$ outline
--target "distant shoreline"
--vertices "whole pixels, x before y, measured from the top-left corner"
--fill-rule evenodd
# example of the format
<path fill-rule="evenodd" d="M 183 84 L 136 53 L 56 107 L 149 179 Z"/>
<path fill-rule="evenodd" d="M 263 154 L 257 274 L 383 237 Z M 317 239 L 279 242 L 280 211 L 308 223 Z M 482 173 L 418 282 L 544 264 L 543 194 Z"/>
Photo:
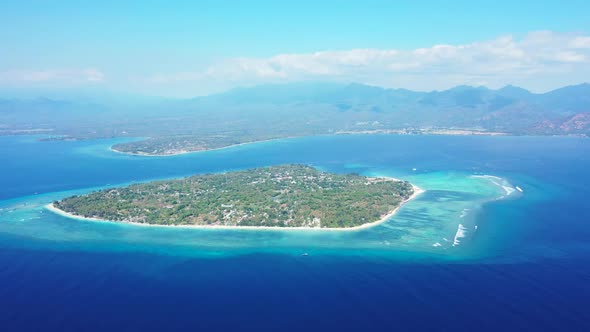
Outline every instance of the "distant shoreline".
<path fill-rule="evenodd" d="M 165 154 L 160 153 L 156 154 L 152 154 L 143 152 L 127 152 L 118 150 L 112 147 L 114 146 L 109 147 L 110 151 L 123 154 L 136 156 L 153 157 L 164 157 L 181 155 L 195 153 L 220 150 L 245 145 L 266 142 L 287 139 L 303 137 L 312 137 L 310 136 L 289 136 L 287 137 L 275 138 L 253 141 L 233 144 L 221 147 L 215 148 L 206 149 L 189 151 L 181 151 L 173 153 Z"/>
<path fill-rule="evenodd" d="M 112 152 L 135 156 L 156 157 L 164 157 L 182 155 L 186 154 L 220 150 L 245 145 L 272 141 L 297 138 L 310 137 L 332 136 L 351 135 L 388 135 L 411 136 L 425 136 L 429 135 L 446 136 L 509 136 L 512 134 L 500 132 L 491 132 L 462 129 L 441 129 L 428 132 L 418 133 L 406 133 L 402 130 L 396 129 L 388 129 L 386 130 L 375 130 L 353 131 L 341 131 L 330 134 L 313 135 L 290 136 L 267 139 L 246 142 L 228 145 L 222 147 L 198 150 L 184 150 L 172 153 L 157 153 L 135 152 L 128 152 L 117 150 L 112 146 L 109 148 Z"/>
<path fill-rule="evenodd" d="M 356 231 L 369 228 L 384 223 L 394 216 L 403 205 L 414 199 L 426 191 L 412 184 L 414 192 L 410 197 L 402 202 L 392 211 L 384 215 L 378 220 L 357 226 L 344 228 L 324 228 L 302 227 L 259 226 L 236 226 L 214 225 L 167 225 L 143 223 L 124 221 L 115 221 L 92 217 L 85 217 L 76 215 L 62 210 L 56 207 L 51 202 L 43 207 L 56 214 L 72 219 L 96 222 L 100 222 L 126 224 L 137 226 L 153 227 L 174 228 L 200 229 L 253 230 L 263 230 L 312 231 Z M 385 178 L 397 181 L 401 180 L 389 177 L 372 177 L 375 178 Z"/>

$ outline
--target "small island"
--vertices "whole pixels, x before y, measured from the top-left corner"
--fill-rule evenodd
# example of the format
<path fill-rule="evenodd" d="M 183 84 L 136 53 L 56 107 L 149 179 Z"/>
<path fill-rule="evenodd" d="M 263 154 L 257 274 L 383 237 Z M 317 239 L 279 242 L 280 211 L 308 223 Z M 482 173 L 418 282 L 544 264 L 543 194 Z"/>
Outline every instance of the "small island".
<path fill-rule="evenodd" d="M 383 177 L 367 177 L 354 174 L 336 174 L 324 172 L 306 165 L 283 165 L 217 174 L 197 175 L 181 179 L 158 181 L 102 190 L 84 195 L 66 198 L 48 205 L 51 210 L 71 217 L 151 225 L 209 227 L 248 227 L 326 229 L 353 229 L 386 221 L 405 202 L 421 193 L 420 189 L 405 181 Z"/>
<path fill-rule="evenodd" d="M 183 135 L 185 136 L 157 137 L 153 137 L 141 140 L 115 144 L 111 148 L 112 151 L 131 155 L 148 156 L 171 156 L 189 153 L 221 149 L 241 145 L 283 138 L 287 138 L 288 136 L 257 135 L 253 136 L 228 136 L 224 135 L 202 136 L 193 136 Z"/>
<path fill-rule="evenodd" d="M 471 128 L 410 128 L 392 129 L 343 130 L 335 131 L 303 131 L 287 134 L 283 133 L 267 134 L 262 133 L 247 135 L 204 135 L 200 136 L 192 135 L 160 136 L 152 137 L 140 140 L 120 143 L 111 146 L 112 151 L 131 155 L 146 156 L 171 156 L 189 153 L 221 149 L 259 142 L 298 137 L 325 135 L 350 135 L 373 134 L 412 135 L 444 135 L 465 136 L 469 135 L 478 136 L 497 136 L 508 135 L 504 133 Z M 44 140 L 71 140 L 74 138 L 67 136 L 45 139 Z"/>

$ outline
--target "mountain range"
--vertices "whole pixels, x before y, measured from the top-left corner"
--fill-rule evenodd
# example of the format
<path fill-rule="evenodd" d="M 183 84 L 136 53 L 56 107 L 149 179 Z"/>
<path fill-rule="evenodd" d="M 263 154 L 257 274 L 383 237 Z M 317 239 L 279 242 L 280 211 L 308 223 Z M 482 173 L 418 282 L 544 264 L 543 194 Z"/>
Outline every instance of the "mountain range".
<path fill-rule="evenodd" d="M 590 83 L 568 86 L 545 93 L 535 93 L 510 85 L 496 90 L 483 87 L 459 86 L 443 91 L 421 92 L 402 89 L 389 89 L 359 84 L 315 83 L 291 83 L 239 88 L 218 94 L 188 99 L 160 99 L 152 98 L 135 102 L 116 102 L 96 100 L 64 99 L 56 100 L 48 98 L 26 99 L 0 99 L 0 134 L 26 133 L 32 130 L 39 130 L 77 138 L 87 138 L 121 136 L 147 136 L 151 137 L 184 135 L 267 136 L 304 135 L 331 133 L 341 131 L 354 131 L 435 128 L 457 128 L 522 135 L 590 135 Z"/>

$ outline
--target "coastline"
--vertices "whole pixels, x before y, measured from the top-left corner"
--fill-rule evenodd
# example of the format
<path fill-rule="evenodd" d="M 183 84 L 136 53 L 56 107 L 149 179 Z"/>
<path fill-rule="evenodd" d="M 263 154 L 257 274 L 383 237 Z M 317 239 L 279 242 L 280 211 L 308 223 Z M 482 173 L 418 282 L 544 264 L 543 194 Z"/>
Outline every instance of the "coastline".
<path fill-rule="evenodd" d="M 309 135 L 289 136 L 258 140 L 234 144 L 216 148 L 188 151 L 189 150 L 165 154 L 153 154 L 142 152 L 125 152 L 114 149 L 113 146 L 109 147 L 110 151 L 127 155 L 147 157 L 162 157 L 175 156 L 194 153 L 219 150 L 245 145 L 280 140 L 306 137 L 331 136 L 360 135 L 390 135 L 409 136 L 426 135 L 449 136 L 511 136 L 511 133 L 497 132 L 476 131 L 462 130 L 453 130 L 443 131 L 445 130 L 427 132 L 416 134 L 412 134 L 404 133 L 399 130 L 368 130 L 366 131 L 341 131 L 329 134 Z"/>
<path fill-rule="evenodd" d="M 199 153 L 203 152 L 221 150 L 235 147 L 245 145 L 258 143 L 288 139 L 302 137 L 307 137 L 305 136 L 289 136 L 287 137 L 273 138 L 261 140 L 238 143 L 216 148 L 206 149 L 190 151 L 182 151 L 173 153 L 165 154 L 151 154 L 142 152 L 136 153 L 138 152 L 127 152 L 121 151 L 114 149 L 112 145 L 109 148 L 110 151 L 117 153 L 134 156 L 151 157 L 164 157 L 175 156 L 194 153 Z"/>
<path fill-rule="evenodd" d="M 399 206 L 376 221 L 357 226 L 345 228 L 324 228 L 302 227 L 288 227 L 266 226 L 236 226 L 214 225 L 165 225 L 142 223 L 123 221 L 116 221 L 90 217 L 83 217 L 62 210 L 56 207 L 51 203 L 44 206 L 44 208 L 58 215 L 72 219 L 87 221 L 126 224 L 136 226 L 152 227 L 173 228 L 200 229 L 236 230 L 263 230 L 286 231 L 356 231 L 365 229 L 379 225 L 387 221 L 397 213 L 402 206 L 414 199 L 426 191 L 412 184 L 414 192 L 409 198 L 401 202 Z M 401 180 L 389 177 L 375 177 L 378 178 L 385 178 L 398 181 Z"/>

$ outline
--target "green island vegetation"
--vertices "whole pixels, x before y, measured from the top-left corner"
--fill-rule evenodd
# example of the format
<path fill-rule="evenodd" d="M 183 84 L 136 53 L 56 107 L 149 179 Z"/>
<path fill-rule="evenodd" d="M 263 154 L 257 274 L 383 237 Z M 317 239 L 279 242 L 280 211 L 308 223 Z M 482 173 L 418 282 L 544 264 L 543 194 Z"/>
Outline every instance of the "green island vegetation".
<path fill-rule="evenodd" d="M 155 137 L 137 141 L 116 144 L 110 148 L 118 152 L 141 155 L 162 156 L 210 150 L 228 147 L 241 144 L 273 139 L 279 139 L 283 136 L 272 136 L 268 135 L 252 136 L 230 136 L 222 135 L 200 136 L 180 135 L 182 136 L 173 136 Z"/>
<path fill-rule="evenodd" d="M 397 208 L 415 192 L 410 182 L 384 178 L 367 177 L 354 174 L 335 174 L 320 171 L 312 167 L 303 165 L 282 165 L 218 174 L 197 175 L 181 179 L 157 181 L 98 191 L 84 195 L 70 197 L 53 203 L 53 207 L 77 216 L 115 221 L 162 225 L 256 226 L 283 227 L 333 228 L 349 228 L 377 221 Z"/>

